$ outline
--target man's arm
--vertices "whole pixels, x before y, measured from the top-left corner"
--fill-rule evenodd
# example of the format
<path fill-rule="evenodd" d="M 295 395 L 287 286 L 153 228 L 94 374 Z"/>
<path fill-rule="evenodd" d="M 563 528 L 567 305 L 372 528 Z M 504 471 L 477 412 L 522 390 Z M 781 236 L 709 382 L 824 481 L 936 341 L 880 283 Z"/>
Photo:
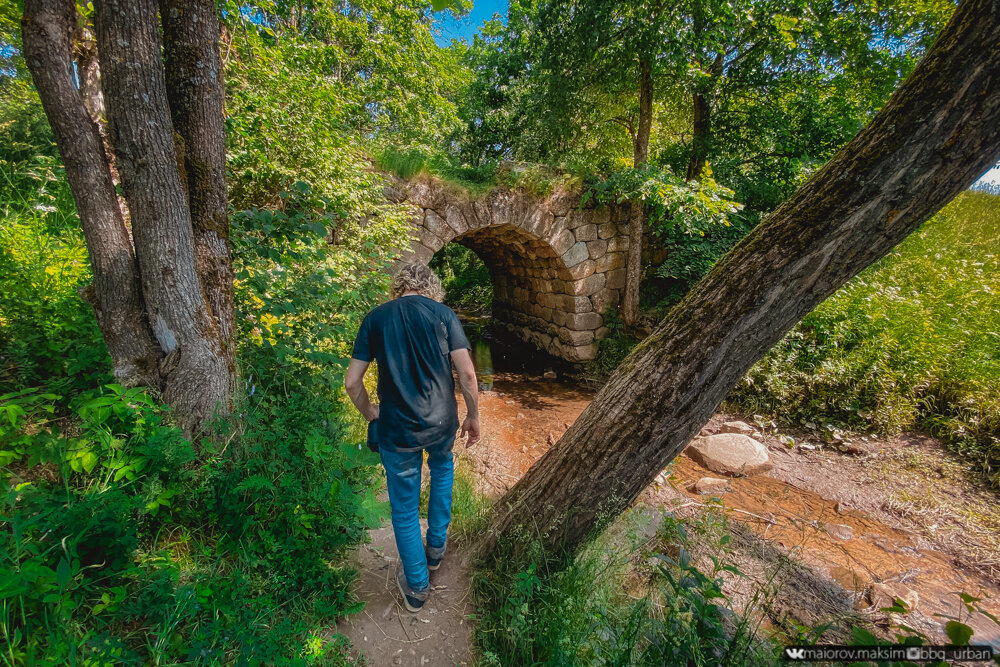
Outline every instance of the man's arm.
<path fill-rule="evenodd" d="M 451 357 L 455 365 L 458 375 L 467 411 L 467 415 L 461 429 L 460 437 L 468 436 L 466 447 L 470 447 L 480 440 L 480 428 L 478 404 L 478 384 L 473 363 L 468 349 L 462 348 L 451 352 Z"/>
<path fill-rule="evenodd" d="M 379 405 L 370 402 L 367 390 L 364 385 L 363 378 L 370 363 L 352 358 L 346 373 L 345 382 L 345 388 L 352 402 L 365 419 L 369 422 L 379 418 Z"/>

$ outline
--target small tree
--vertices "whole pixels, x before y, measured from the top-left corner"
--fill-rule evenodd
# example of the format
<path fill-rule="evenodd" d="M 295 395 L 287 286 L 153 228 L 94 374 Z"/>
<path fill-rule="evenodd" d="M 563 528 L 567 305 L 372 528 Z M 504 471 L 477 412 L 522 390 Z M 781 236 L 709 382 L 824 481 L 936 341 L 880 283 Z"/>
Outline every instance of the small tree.
<path fill-rule="evenodd" d="M 158 388 L 188 432 L 200 430 L 216 410 L 227 411 L 234 386 L 232 276 L 226 205 L 223 75 L 219 54 L 219 25 L 214 0 L 140 0 L 103 0 L 96 3 L 94 23 L 108 136 L 127 208 L 120 205 L 112 175 L 112 163 L 87 105 L 95 107 L 95 93 L 85 86 L 86 100 L 78 87 L 74 69 L 74 36 L 82 33 L 74 0 L 25 0 L 22 37 L 26 61 L 56 139 L 79 214 L 95 279 L 85 295 L 92 305 L 112 358 L 114 375 L 120 383 Z M 89 60 L 79 71 L 88 83 L 98 76 Z"/>
<path fill-rule="evenodd" d="M 606 522 L 624 510 L 697 433 L 743 374 L 807 313 L 856 274 L 883 256 L 996 162 L 1000 153 L 1000 17 L 993 0 L 964 1 L 925 57 L 869 125 L 814 176 L 727 255 L 708 274 L 633 351 L 568 431 L 497 504 L 481 554 L 498 555 L 497 545 L 518 549 L 525 527 L 537 532 L 550 550 L 574 550 Z"/>

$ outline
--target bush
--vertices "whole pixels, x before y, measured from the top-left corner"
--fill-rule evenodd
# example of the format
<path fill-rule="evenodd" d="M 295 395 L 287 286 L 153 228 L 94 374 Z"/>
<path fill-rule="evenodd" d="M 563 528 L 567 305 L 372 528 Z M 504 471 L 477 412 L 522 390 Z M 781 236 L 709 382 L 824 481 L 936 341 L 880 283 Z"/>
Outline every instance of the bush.
<path fill-rule="evenodd" d="M 749 372 L 730 398 L 746 410 L 770 413 L 811 427 L 829 424 L 865 431 L 874 428 L 887 436 L 908 428 L 925 428 L 941 437 L 979 469 L 1000 483 L 1000 292 L 1000 200 L 990 193 L 965 193 L 885 258 L 867 269 L 812 312 Z"/>
<path fill-rule="evenodd" d="M 445 292 L 445 301 L 456 308 L 479 313 L 488 313 L 492 307 L 493 295 L 492 281 L 488 268 L 474 252 L 457 243 L 450 243 L 433 256 L 430 265 L 441 279 Z"/>

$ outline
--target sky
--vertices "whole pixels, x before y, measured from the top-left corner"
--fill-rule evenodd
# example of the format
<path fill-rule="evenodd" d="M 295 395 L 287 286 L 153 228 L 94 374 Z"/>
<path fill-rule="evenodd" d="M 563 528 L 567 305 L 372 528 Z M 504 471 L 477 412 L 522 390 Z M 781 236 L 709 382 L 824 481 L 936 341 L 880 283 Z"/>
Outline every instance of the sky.
<path fill-rule="evenodd" d="M 453 38 L 457 39 L 464 38 L 471 43 L 473 37 L 483 22 L 492 18 L 495 13 L 500 13 L 505 21 L 509 5 L 508 0 L 476 0 L 470 3 L 466 0 L 467 4 L 472 4 L 472 9 L 467 15 L 456 19 L 450 11 L 437 12 L 435 24 L 438 29 L 435 39 L 440 46 L 448 46 Z"/>
<path fill-rule="evenodd" d="M 996 185 L 1000 185 L 1000 167 L 995 167 L 987 172 L 980 180 L 977 184 L 981 184 L 990 183 Z"/>

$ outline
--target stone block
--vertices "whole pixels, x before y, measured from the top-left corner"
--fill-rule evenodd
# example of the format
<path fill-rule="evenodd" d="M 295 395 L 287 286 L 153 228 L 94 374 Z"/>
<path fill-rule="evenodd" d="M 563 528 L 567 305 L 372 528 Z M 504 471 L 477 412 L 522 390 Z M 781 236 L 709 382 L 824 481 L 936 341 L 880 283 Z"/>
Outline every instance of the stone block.
<path fill-rule="evenodd" d="M 597 264 L 591 259 L 586 259 L 586 260 L 575 265 L 567 270 L 567 275 L 575 280 L 583 279 L 592 274 L 597 270 Z"/>
<path fill-rule="evenodd" d="M 455 235 L 460 235 L 470 230 L 466 217 L 461 208 L 455 206 L 451 206 L 446 210 L 445 219 L 448 226 L 454 231 Z"/>
<path fill-rule="evenodd" d="M 594 311 L 603 314 L 609 308 L 614 309 L 619 305 L 620 299 L 620 292 L 615 289 L 604 288 L 590 297 L 591 304 Z"/>
<path fill-rule="evenodd" d="M 416 234 L 420 242 L 425 246 L 435 252 L 441 249 L 445 243 L 442 239 L 425 227 L 420 227 L 416 229 Z"/>
<path fill-rule="evenodd" d="M 561 256 L 563 264 L 568 268 L 589 259 L 589 252 L 586 243 L 582 242 L 577 242 L 564 252 Z"/>
<path fill-rule="evenodd" d="M 597 240 L 598 236 L 598 227 L 594 224 L 588 224 L 577 228 L 574 231 L 574 235 L 577 241 L 585 242 Z"/>
<path fill-rule="evenodd" d="M 625 254 L 618 252 L 608 252 L 597 259 L 597 270 L 601 272 L 610 271 L 625 267 Z M 605 243 L 600 241 L 597 243 Z"/>
<path fill-rule="evenodd" d="M 609 336 L 611 331 L 609 327 L 604 326 L 597 329 L 594 333 L 595 339 L 601 339 L 605 338 Z"/>
<path fill-rule="evenodd" d="M 572 210 L 566 215 L 564 225 L 565 229 L 574 229 L 592 223 L 591 214 L 592 212 L 588 210 Z"/>
<path fill-rule="evenodd" d="M 553 251 L 557 256 L 561 256 L 573 246 L 576 242 L 576 241 L 571 231 L 567 230 L 563 230 L 553 236 L 550 242 L 550 245 Z"/>
<path fill-rule="evenodd" d="M 424 226 L 431 232 L 443 240 L 452 238 L 455 234 L 454 230 L 450 227 L 442 217 L 434 209 L 426 209 L 424 219 Z"/>
<path fill-rule="evenodd" d="M 605 206 L 601 206 L 592 210 L 592 221 L 598 225 L 609 222 L 611 218 L 611 212 L 609 207 Z"/>
<path fill-rule="evenodd" d="M 440 189 L 426 182 L 417 182 L 410 185 L 407 192 L 407 199 L 411 202 L 422 208 L 433 208 L 443 201 L 444 197 Z"/>
<path fill-rule="evenodd" d="M 591 260 L 596 260 L 603 257 L 606 254 L 607 242 L 602 240 L 595 240 L 587 242 L 588 251 Z"/>
<path fill-rule="evenodd" d="M 569 361 L 576 363 L 580 363 L 593 360 L 597 356 L 598 350 L 598 346 L 595 342 L 590 344 L 582 346 L 575 346 L 568 349 L 564 348 L 564 354 L 561 356 Z"/>
<path fill-rule="evenodd" d="M 589 296 L 596 293 L 605 287 L 606 277 L 610 274 L 595 273 L 581 280 L 566 283 L 566 292 L 573 296 Z"/>
<path fill-rule="evenodd" d="M 472 203 L 472 207 L 474 215 L 474 219 L 468 219 L 471 216 L 467 216 L 467 221 L 470 229 L 486 227 L 491 225 L 491 211 L 488 203 L 484 200 L 478 200 Z"/>
<path fill-rule="evenodd" d="M 611 222 L 606 222 L 598 225 L 598 238 L 604 240 L 609 239 L 618 234 L 617 225 Z"/>
<path fill-rule="evenodd" d="M 526 220 L 524 228 L 539 238 L 547 238 L 553 230 L 555 218 L 551 212 L 538 209 Z"/>
<path fill-rule="evenodd" d="M 597 274 L 607 276 L 607 281 L 606 286 L 610 289 L 620 289 L 624 288 L 625 282 L 625 268 L 621 268 L 602 274 Z"/>
<path fill-rule="evenodd" d="M 565 327 L 560 327 L 558 330 L 559 339 L 564 343 L 575 347 L 590 344 L 594 339 L 593 331 L 575 331 Z"/>
<path fill-rule="evenodd" d="M 566 319 L 565 327 L 575 331 L 592 331 L 600 328 L 603 324 L 603 318 L 598 312 L 590 312 L 586 313 L 569 313 Z"/>

